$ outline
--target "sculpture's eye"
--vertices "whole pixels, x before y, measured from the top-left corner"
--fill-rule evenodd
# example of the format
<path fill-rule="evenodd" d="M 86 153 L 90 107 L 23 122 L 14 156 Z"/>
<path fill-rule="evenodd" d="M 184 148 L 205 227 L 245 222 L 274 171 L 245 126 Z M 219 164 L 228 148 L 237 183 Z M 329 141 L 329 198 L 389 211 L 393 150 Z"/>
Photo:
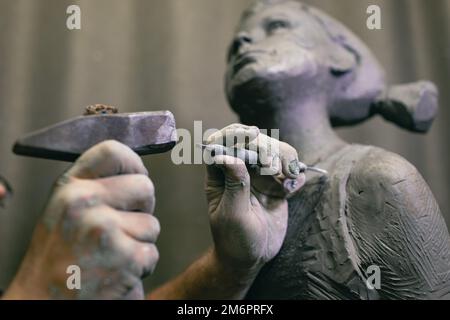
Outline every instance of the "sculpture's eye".
<path fill-rule="evenodd" d="M 282 20 L 272 20 L 267 23 L 266 26 L 267 33 L 271 34 L 281 29 L 287 29 L 290 27 L 290 23 L 288 21 Z"/>

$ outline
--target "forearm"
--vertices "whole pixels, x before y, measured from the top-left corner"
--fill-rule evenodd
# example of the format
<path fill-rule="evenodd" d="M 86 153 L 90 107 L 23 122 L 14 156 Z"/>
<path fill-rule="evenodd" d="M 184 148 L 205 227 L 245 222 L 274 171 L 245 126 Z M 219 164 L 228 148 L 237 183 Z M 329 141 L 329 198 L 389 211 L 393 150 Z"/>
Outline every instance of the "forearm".
<path fill-rule="evenodd" d="M 0 297 L 1 300 L 46 300 L 50 299 L 49 293 L 32 286 L 27 286 L 23 285 L 15 279 L 8 289 Z"/>
<path fill-rule="evenodd" d="M 226 265 L 217 255 L 214 249 L 210 249 L 199 259 L 195 262 L 183 273 L 173 280 L 152 292 L 148 297 L 149 299 L 166 300 L 179 300 L 186 299 L 191 300 L 200 299 L 243 299 L 258 274 L 260 267 L 252 267 L 248 268 Z"/>
<path fill-rule="evenodd" d="M 41 275 L 48 273 L 49 272 L 38 272 L 42 270 L 36 268 L 37 262 L 29 260 L 29 256 L 26 256 L 13 280 L 7 289 L 6 289 L 1 297 L 2 300 L 47 300 L 51 298 L 49 291 L 44 288 L 50 287 L 44 284 L 49 280 Z"/>

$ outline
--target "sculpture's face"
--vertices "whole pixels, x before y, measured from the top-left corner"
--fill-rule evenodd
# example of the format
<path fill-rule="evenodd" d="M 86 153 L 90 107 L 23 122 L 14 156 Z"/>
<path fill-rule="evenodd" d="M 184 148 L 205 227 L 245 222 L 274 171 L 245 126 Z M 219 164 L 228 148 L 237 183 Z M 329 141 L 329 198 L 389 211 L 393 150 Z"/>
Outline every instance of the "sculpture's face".
<path fill-rule="evenodd" d="M 301 8 L 299 3 L 291 2 L 287 2 L 267 7 L 245 18 L 240 25 L 234 41 L 231 45 L 228 57 L 228 64 L 226 76 L 226 91 L 231 102 L 237 93 L 243 94 L 250 86 L 246 85 L 256 80 L 260 80 L 266 85 L 282 83 L 284 87 L 289 86 L 300 88 L 307 81 L 319 81 L 320 76 L 329 70 L 324 63 L 326 52 L 332 49 L 328 36 L 315 18 Z"/>

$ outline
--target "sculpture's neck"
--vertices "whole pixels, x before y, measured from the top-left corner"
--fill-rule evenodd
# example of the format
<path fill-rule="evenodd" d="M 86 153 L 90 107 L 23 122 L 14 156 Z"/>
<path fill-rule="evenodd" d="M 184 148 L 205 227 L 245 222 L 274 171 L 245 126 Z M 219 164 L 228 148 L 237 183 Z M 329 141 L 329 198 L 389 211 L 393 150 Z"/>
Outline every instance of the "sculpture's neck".
<path fill-rule="evenodd" d="M 280 140 L 289 144 L 298 150 L 301 161 L 309 165 L 313 165 L 319 163 L 344 146 L 345 142 L 337 136 L 331 127 L 327 112 L 326 102 L 313 99 L 299 103 L 287 103 L 284 101 L 282 105 L 272 107 L 273 112 L 251 123 L 253 125 L 266 129 L 280 129 Z"/>

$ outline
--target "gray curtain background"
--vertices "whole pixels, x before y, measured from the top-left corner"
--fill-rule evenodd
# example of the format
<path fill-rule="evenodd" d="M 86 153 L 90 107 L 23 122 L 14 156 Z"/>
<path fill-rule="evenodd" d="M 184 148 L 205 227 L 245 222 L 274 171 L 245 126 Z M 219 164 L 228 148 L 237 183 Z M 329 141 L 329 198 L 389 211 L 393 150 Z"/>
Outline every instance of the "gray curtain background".
<path fill-rule="evenodd" d="M 6 287 L 15 272 L 26 248 L 36 221 L 41 214 L 54 180 L 68 165 L 57 162 L 16 157 L 10 152 L 14 141 L 25 133 L 81 114 L 85 105 L 103 103 L 119 106 L 122 112 L 169 109 L 176 115 L 178 127 L 193 130 L 194 120 L 202 120 L 204 128 L 221 128 L 237 120 L 225 101 L 222 81 L 225 63 L 225 52 L 240 14 L 252 0 L 0 0 L 0 173 L 6 176 L 14 186 L 15 196 L 7 209 L 0 212 L 0 287 Z M 450 165 L 450 113 L 449 109 L 450 55 L 450 0 L 311 0 L 307 2 L 321 8 L 342 21 L 364 39 L 386 68 L 390 82 L 397 83 L 426 79 L 434 81 L 439 87 L 441 94 L 441 112 L 432 130 L 427 136 L 411 134 L 379 119 L 375 119 L 357 127 L 338 131 L 349 141 L 379 146 L 403 155 L 420 170 L 436 196 L 446 220 L 450 226 Z M 211 241 L 203 188 L 204 167 L 198 165 L 174 166 L 167 155 L 144 158 L 157 189 L 156 214 L 163 225 L 159 245 L 161 258 L 155 274 L 146 281 L 147 288 L 151 289 L 179 273 L 208 247 Z M 71 4 L 80 4 L 82 12 L 82 31 L 66 30 L 66 7 Z M 371 31 L 366 28 L 366 9 L 372 3 L 382 7 L 382 31 Z"/>

